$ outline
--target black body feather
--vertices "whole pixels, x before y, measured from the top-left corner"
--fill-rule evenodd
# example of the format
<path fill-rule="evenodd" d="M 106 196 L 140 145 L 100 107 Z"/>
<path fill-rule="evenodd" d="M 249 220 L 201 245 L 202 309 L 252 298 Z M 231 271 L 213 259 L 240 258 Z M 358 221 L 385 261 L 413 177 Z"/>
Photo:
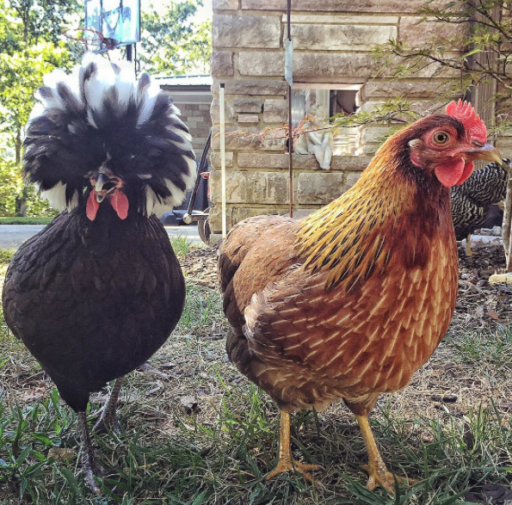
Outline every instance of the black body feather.
<path fill-rule="evenodd" d="M 84 209 L 80 206 L 69 213 L 65 211 L 40 233 L 22 245 L 15 255 L 7 272 L 3 295 L 3 303 L 6 322 L 16 337 L 20 338 L 56 384 L 63 399 L 76 411 L 85 411 L 90 392 L 98 391 L 109 381 L 127 374 L 146 361 L 166 340 L 178 322 L 184 306 L 185 288 L 183 275 L 166 233 L 158 219 L 132 213 L 122 222 L 110 206 L 101 207 L 94 223 L 85 218 Z"/>

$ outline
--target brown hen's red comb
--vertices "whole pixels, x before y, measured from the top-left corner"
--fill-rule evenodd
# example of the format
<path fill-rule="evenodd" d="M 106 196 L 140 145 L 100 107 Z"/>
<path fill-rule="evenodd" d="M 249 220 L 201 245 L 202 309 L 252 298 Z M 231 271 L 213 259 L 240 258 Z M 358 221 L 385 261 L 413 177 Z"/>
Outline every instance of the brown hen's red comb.
<path fill-rule="evenodd" d="M 463 103 L 459 98 L 458 102 L 453 101 L 446 106 L 446 114 L 456 118 L 462 123 L 472 139 L 476 140 L 482 143 L 487 142 L 487 131 L 484 123 L 474 109 L 471 103 L 464 101 Z"/>

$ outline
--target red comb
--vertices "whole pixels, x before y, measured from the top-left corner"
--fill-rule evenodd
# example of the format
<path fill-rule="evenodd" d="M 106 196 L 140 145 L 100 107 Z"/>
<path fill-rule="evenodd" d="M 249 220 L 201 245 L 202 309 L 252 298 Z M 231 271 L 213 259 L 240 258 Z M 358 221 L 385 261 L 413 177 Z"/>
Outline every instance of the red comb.
<path fill-rule="evenodd" d="M 480 142 L 485 143 L 487 139 L 487 135 L 486 126 L 474 109 L 471 103 L 464 101 L 463 103 L 459 98 L 458 102 L 453 101 L 446 106 L 446 114 L 459 120 L 464 126 L 466 130 L 472 138 Z"/>

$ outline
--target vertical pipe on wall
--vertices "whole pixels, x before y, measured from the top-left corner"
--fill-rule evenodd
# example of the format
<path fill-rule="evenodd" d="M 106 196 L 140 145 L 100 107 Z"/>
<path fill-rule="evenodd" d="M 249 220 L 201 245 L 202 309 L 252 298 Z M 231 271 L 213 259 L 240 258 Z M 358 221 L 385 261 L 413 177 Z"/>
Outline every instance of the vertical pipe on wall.
<path fill-rule="evenodd" d="M 287 47 L 285 60 L 285 77 L 288 82 L 288 140 L 289 162 L 289 211 L 290 217 L 293 217 L 293 150 L 292 117 L 292 93 L 293 73 L 292 69 L 293 47 L 291 40 L 291 0 L 287 0 Z"/>
<path fill-rule="evenodd" d="M 221 207 L 222 229 L 222 239 L 225 239 L 227 234 L 227 218 L 226 195 L 226 173 L 225 150 L 225 96 L 224 98 L 225 87 L 224 83 L 221 83 L 219 92 L 220 112 L 220 142 L 221 164 Z"/>

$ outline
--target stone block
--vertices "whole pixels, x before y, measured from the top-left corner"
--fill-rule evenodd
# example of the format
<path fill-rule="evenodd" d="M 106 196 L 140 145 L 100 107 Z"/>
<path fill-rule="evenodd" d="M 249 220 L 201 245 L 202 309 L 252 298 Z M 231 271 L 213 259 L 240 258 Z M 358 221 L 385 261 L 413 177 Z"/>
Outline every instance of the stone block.
<path fill-rule="evenodd" d="M 344 187 L 344 191 L 346 191 L 352 187 L 359 179 L 362 173 L 358 172 L 348 172 L 345 174 Z"/>
<path fill-rule="evenodd" d="M 360 135 L 360 144 L 373 143 L 382 144 L 388 137 L 392 130 L 392 126 L 382 125 L 374 125 L 361 128 Z"/>
<path fill-rule="evenodd" d="M 216 169 L 221 169 L 221 157 L 220 152 L 212 152 L 210 156 L 210 162 L 213 168 Z M 226 168 L 233 168 L 234 153 L 229 151 L 226 151 L 225 156 Z"/>
<path fill-rule="evenodd" d="M 262 137 L 260 128 L 256 127 L 244 127 L 242 131 L 240 126 L 228 126 L 226 129 L 226 149 L 231 150 L 245 150 L 276 151 L 283 152 L 285 148 L 285 139 L 275 139 Z M 213 126 L 212 149 L 216 150 L 220 149 L 220 139 L 218 126 Z"/>
<path fill-rule="evenodd" d="M 288 102 L 283 99 L 266 99 L 264 103 L 263 112 L 264 110 L 263 117 L 264 122 L 269 123 L 280 123 L 287 122 L 288 116 Z"/>
<path fill-rule="evenodd" d="M 214 11 L 219 10 L 236 10 L 239 8 L 239 4 L 240 0 L 213 0 L 213 9 Z"/>
<path fill-rule="evenodd" d="M 408 98 L 432 98 L 448 92 L 451 84 L 448 81 L 439 79 L 427 79 L 396 80 L 384 80 L 380 79 L 368 81 L 363 87 L 361 91 L 361 96 L 364 101 L 380 97 L 385 98 L 391 98 L 401 96 Z"/>
<path fill-rule="evenodd" d="M 369 50 L 374 46 L 378 44 L 383 44 L 397 37 L 397 28 L 394 26 L 383 26 L 345 25 L 327 24 L 323 25 L 313 24 L 293 24 L 291 28 L 295 49 L 300 50 L 331 51 L 354 51 Z"/>
<path fill-rule="evenodd" d="M 232 52 L 224 51 L 219 51 L 215 50 L 212 52 L 211 63 L 211 75 L 218 78 L 225 77 L 229 77 L 234 75 L 233 54 Z"/>
<path fill-rule="evenodd" d="M 367 156 L 372 157 L 377 151 L 382 144 L 380 143 L 366 143 L 357 149 L 355 154 L 359 156 Z"/>
<path fill-rule="evenodd" d="M 346 25 L 374 25 L 378 26 L 387 25 L 398 25 L 399 21 L 399 16 L 385 16 L 381 15 L 377 17 L 376 16 L 356 14 L 355 15 L 326 13 L 322 14 L 297 14 L 293 12 L 291 14 L 291 24 L 316 24 L 325 25 L 329 24 Z M 282 15 L 282 23 L 286 25 L 287 19 L 287 15 Z"/>
<path fill-rule="evenodd" d="M 240 123 L 259 123 L 259 118 L 258 114 L 239 114 L 236 120 Z"/>
<path fill-rule="evenodd" d="M 266 204 L 287 204 L 289 197 L 289 183 L 287 173 L 267 172 L 243 171 L 230 171 L 226 179 L 226 202 L 232 204 L 255 204 L 259 205 Z M 219 170 L 215 170 L 211 174 L 209 181 L 211 190 L 211 196 L 214 201 L 220 201 L 221 189 L 221 174 Z"/>
<path fill-rule="evenodd" d="M 410 48 L 419 48 L 428 45 L 437 45 L 442 44 L 447 50 L 463 50 L 464 46 L 462 39 L 469 25 L 470 24 L 451 24 L 443 22 L 436 22 L 433 20 L 422 21 L 423 18 L 414 16 L 405 16 L 400 19 L 399 29 L 400 41 L 405 43 Z M 451 46 L 444 43 L 449 40 L 453 42 Z"/>
<path fill-rule="evenodd" d="M 373 14 L 378 13 L 393 13 L 397 14 L 410 13 L 414 13 L 425 6 L 425 0 L 409 0 L 405 2 L 402 0 L 361 0 L 357 1 L 351 0 L 291 0 L 292 11 L 335 12 L 354 12 L 369 13 Z M 241 8 L 249 10 L 264 10 L 286 12 L 287 0 L 241 0 Z M 441 8 L 445 7 L 446 0 L 434 0 L 428 3 L 428 7 L 437 7 Z"/>
<path fill-rule="evenodd" d="M 289 154 L 253 153 L 239 153 L 237 157 L 237 166 L 241 168 L 260 168 L 272 170 L 288 170 Z M 362 156 L 333 156 L 330 170 L 341 171 L 361 171 L 365 169 L 371 158 Z M 314 155 L 305 155 L 293 154 L 292 161 L 294 170 L 319 170 L 319 165 Z"/>
<path fill-rule="evenodd" d="M 218 124 L 220 121 L 220 103 L 218 99 L 213 99 L 210 108 L 211 120 L 213 124 Z M 225 100 L 224 114 L 225 114 L 225 123 L 231 123 L 235 122 L 236 115 L 232 104 L 229 100 Z"/>
<path fill-rule="evenodd" d="M 287 96 L 288 86 L 283 77 L 279 77 L 281 79 L 271 80 L 262 79 L 264 80 L 243 79 L 231 80 L 225 82 L 225 93 L 228 95 L 264 96 L 274 96 L 278 95 Z M 212 91 L 217 97 L 218 95 L 219 83 L 224 81 L 214 78 L 212 86 Z"/>
<path fill-rule="evenodd" d="M 312 78 L 317 79 L 321 77 L 324 81 L 328 79 L 336 79 L 336 83 L 341 79 L 355 79 L 361 82 L 375 74 L 379 69 L 379 65 L 370 53 L 319 53 L 295 52 L 293 61 L 295 78 Z M 284 67 L 284 51 L 268 51 L 264 52 L 256 51 L 239 51 L 239 71 L 242 76 L 282 76 Z M 442 68 L 438 64 L 431 65 L 416 72 L 416 77 L 429 78 L 435 75 L 439 77 L 452 77 L 455 73 L 454 69 Z M 380 69 L 383 76 L 388 77 L 394 73 L 391 69 Z"/>
<path fill-rule="evenodd" d="M 260 48 L 279 48 L 281 35 L 281 21 L 279 17 L 273 16 L 254 16 L 246 15 L 242 16 L 236 15 L 216 14 L 213 16 L 212 35 L 212 44 L 213 48 L 229 47 Z"/>
<path fill-rule="evenodd" d="M 259 216 L 257 215 L 284 214 L 286 211 L 287 207 L 282 206 L 238 207 L 240 206 L 227 205 L 226 222 L 228 231 L 236 224 L 250 217 Z M 211 229 L 213 233 L 218 234 L 222 233 L 222 224 L 221 205 L 219 204 L 212 208 L 210 212 L 209 223 Z"/>
<path fill-rule="evenodd" d="M 242 113 L 255 113 L 257 114 L 262 112 L 263 102 L 260 98 L 238 98 L 233 101 L 233 107 L 235 112 Z"/>
<path fill-rule="evenodd" d="M 301 173 L 298 175 L 297 198 L 298 203 L 307 205 L 316 204 L 327 204 L 340 196 L 345 190 L 343 173 L 327 173 Z"/>

